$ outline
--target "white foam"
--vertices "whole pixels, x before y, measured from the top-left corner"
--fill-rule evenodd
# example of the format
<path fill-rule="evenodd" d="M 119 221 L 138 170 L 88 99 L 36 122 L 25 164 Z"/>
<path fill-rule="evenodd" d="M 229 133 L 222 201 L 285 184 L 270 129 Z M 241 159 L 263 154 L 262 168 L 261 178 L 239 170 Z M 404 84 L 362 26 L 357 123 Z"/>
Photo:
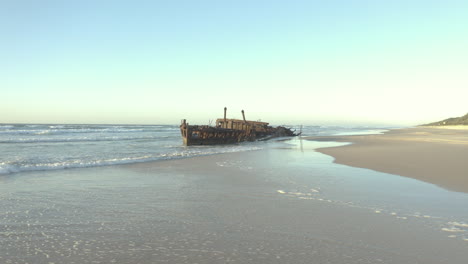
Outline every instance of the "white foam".
<path fill-rule="evenodd" d="M 18 162 L 10 164 L 0 163 L 0 174 L 6 174 L 22 172 L 29 171 L 38 171 L 57 170 L 61 169 L 82 168 L 103 166 L 118 165 L 151 161 L 159 160 L 165 157 L 164 155 L 156 156 L 152 156 L 149 155 L 145 156 L 132 157 L 114 158 L 104 159 L 88 160 L 82 160 L 78 159 L 65 161 L 55 162 L 42 162 L 32 163 Z"/>
<path fill-rule="evenodd" d="M 50 157 L 45 156 L 15 157 L 0 163 L 0 174 L 8 174 L 26 171 L 37 171 L 54 170 L 74 168 L 79 168 L 103 166 L 116 165 L 154 161 L 161 160 L 177 159 L 190 157 L 211 155 L 227 153 L 241 152 L 262 149 L 254 145 L 239 145 L 241 146 L 217 147 L 187 148 L 176 147 L 163 149 L 161 151 L 168 151 L 163 153 L 146 153 L 134 156 L 130 153 L 128 157 L 115 156 L 123 154 L 108 151 L 100 153 L 92 153 L 96 156 L 90 155 L 85 155 L 74 157 L 75 153 L 70 153 L 68 157 L 61 153 L 56 153 L 60 156 L 51 155 Z M 225 166 L 230 164 L 221 163 L 223 164 L 219 164 Z M 252 167 L 246 167 L 248 170 Z"/>
<path fill-rule="evenodd" d="M 289 192 L 289 194 L 298 196 L 302 196 L 306 194 L 299 192 Z"/>
<path fill-rule="evenodd" d="M 278 193 L 282 194 L 286 194 L 286 192 L 282 190 L 277 190 Z"/>
<path fill-rule="evenodd" d="M 467 231 L 459 228 L 453 227 L 452 227 L 450 228 L 443 228 L 440 230 L 447 232 L 464 232 Z"/>
<path fill-rule="evenodd" d="M 449 222 L 448 224 L 453 226 L 462 227 L 468 227 L 468 224 L 467 223 L 459 222 Z"/>
<path fill-rule="evenodd" d="M 120 141 L 143 140 L 156 140 L 162 137 L 156 136 L 134 137 L 136 136 L 119 137 L 115 136 L 111 137 L 103 137 L 95 136 L 93 137 L 50 137 L 46 138 L 42 137 L 33 137 L 13 138 L 9 138 L 1 140 L 0 139 L 0 143 L 62 143 L 85 142 L 93 142 L 114 141 Z M 49 134 L 46 132 L 41 132 L 42 134 L 37 135 L 44 135 Z"/>

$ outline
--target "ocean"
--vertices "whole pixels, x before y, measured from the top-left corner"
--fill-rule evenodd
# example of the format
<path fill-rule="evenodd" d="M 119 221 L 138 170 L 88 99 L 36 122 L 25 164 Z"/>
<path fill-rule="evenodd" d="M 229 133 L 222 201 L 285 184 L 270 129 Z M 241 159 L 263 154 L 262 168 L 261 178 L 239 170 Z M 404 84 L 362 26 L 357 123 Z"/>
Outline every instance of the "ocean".
<path fill-rule="evenodd" d="M 178 125 L 94 125 L 60 124 L 0 124 L 0 174 L 9 174 L 27 171 L 39 171 L 104 166 L 173 159 L 233 152 L 238 152 L 262 149 L 266 146 L 264 142 L 247 142 L 233 145 L 188 147 L 183 146 Z M 322 126 L 303 126 L 302 131 L 304 136 L 381 133 L 386 128 L 362 127 Z M 290 126 L 299 131 L 300 126 Z"/>

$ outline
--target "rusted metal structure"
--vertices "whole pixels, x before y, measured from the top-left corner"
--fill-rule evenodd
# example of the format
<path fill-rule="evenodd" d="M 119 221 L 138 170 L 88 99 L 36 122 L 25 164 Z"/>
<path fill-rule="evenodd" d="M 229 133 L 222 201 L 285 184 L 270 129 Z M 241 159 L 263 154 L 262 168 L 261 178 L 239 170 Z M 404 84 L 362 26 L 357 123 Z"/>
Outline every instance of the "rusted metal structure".
<path fill-rule="evenodd" d="M 206 145 L 229 144 L 247 141 L 253 141 L 262 139 L 266 139 L 274 137 L 293 136 L 299 135 L 290 129 L 282 126 L 276 127 L 270 127 L 268 122 L 252 121 L 246 120 L 244 111 L 242 111 L 243 120 L 237 119 L 226 119 L 227 108 L 225 106 L 224 111 L 224 118 L 216 119 L 216 126 L 198 125 L 189 125 L 183 118 L 180 129 L 184 145 L 188 146 L 193 145 Z"/>

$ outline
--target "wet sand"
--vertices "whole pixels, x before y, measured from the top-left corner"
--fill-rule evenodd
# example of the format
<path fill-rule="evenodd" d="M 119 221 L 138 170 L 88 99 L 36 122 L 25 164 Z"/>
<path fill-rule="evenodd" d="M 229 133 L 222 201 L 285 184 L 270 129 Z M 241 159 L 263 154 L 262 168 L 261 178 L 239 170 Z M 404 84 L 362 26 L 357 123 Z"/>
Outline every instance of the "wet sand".
<path fill-rule="evenodd" d="M 467 167 L 468 147 L 468 128 L 456 126 L 447 128 L 433 127 L 420 127 L 405 129 L 397 129 L 378 135 L 368 135 L 321 137 L 310 137 L 309 140 L 347 142 L 352 142 L 353 144 L 337 147 L 319 149 L 320 152 L 334 157 L 336 163 L 379 171 L 413 178 L 435 184 L 448 189 L 461 192 L 468 192 L 468 171 Z"/>
<path fill-rule="evenodd" d="M 418 182 L 408 182 L 390 175 L 369 175 L 363 182 L 358 179 L 369 172 L 334 164 L 328 156 L 316 152 L 306 141 L 292 147 L 285 144 L 263 150 L 139 164 L 98 168 L 14 174 L 0 177 L 0 263 L 269 263 L 465 263 L 468 256 L 468 225 L 463 221 L 425 215 L 430 213 L 432 204 L 428 199 L 435 197 L 439 203 L 453 205 L 459 197 L 461 208 L 468 200 L 466 196 L 455 196 Z M 384 194 L 390 183 L 395 188 L 410 184 L 414 201 L 420 194 L 422 203 L 429 203 L 427 212 L 417 206 L 408 211 L 395 209 L 408 202 L 404 192 L 383 200 L 374 207 L 366 201 L 377 202 Z M 387 184 L 377 183 L 370 187 L 368 178 L 388 179 Z M 437 198 L 440 193 L 449 201 Z M 418 193 L 417 189 L 425 189 L 424 194 Z M 403 197 L 400 203 L 395 203 L 398 197 Z M 351 192 L 349 196 L 342 195 Z"/>

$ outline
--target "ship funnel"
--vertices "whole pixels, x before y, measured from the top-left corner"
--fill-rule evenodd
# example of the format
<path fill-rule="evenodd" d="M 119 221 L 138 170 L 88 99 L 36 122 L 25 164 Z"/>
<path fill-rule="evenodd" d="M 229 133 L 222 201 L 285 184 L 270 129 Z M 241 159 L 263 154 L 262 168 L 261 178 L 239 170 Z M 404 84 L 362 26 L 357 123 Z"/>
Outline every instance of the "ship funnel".
<path fill-rule="evenodd" d="M 226 119 L 227 107 L 224 107 L 224 122 L 226 122 Z"/>

